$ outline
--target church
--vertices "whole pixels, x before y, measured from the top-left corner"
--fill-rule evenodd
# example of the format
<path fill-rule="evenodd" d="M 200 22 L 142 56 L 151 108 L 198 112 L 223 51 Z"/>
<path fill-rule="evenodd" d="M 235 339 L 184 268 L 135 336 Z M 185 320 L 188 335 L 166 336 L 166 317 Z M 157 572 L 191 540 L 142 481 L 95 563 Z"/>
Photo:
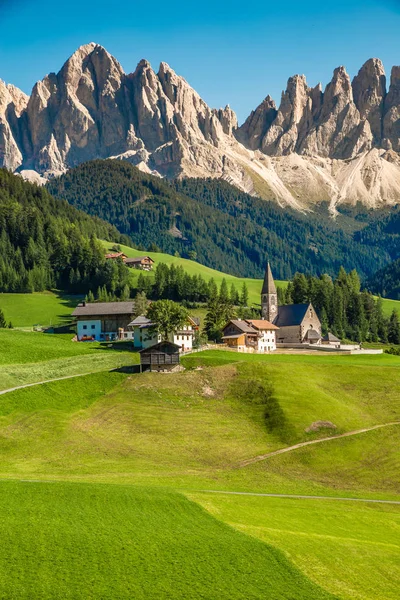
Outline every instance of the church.
<path fill-rule="evenodd" d="M 282 344 L 320 344 L 322 339 L 322 334 L 321 323 L 312 304 L 294 304 L 282 306 L 278 306 L 277 292 L 271 269 L 268 262 L 265 274 L 261 295 L 261 304 L 262 318 L 272 323 L 279 328 L 276 332 L 276 342 Z"/>

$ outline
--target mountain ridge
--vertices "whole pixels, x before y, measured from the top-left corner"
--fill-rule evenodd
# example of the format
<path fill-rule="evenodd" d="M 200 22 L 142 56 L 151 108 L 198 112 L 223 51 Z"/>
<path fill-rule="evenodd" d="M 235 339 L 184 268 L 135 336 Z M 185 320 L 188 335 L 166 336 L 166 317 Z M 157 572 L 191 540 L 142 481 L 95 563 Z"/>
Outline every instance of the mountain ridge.
<path fill-rule="evenodd" d="M 157 73 L 144 58 L 132 73 L 126 74 L 118 61 L 101 46 L 93 42 L 79 48 L 65 63 L 58 73 L 51 73 L 35 85 L 29 97 L 16 88 L 0 81 L 0 165 L 30 178 L 51 177 L 89 160 L 97 158 L 115 158 L 127 160 L 145 172 L 168 178 L 201 177 L 221 178 L 250 194 L 277 201 L 281 205 L 305 211 L 322 202 L 329 202 L 332 215 L 340 204 L 361 202 L 372 208 L 397 204 L 400 196 L 400 67 L 393 67 L 388 91 L 383 65 L 379 59 L 368 59 L 352 82 L 344 67 L 338 67 L 324 91 L 320 84 L 310 89 L 303 74 L 290 77 L 278 107 L 268 95 L 239 128 L 235 112 L 228 106 L 218 109 L 210 108 L 194 89 L 162 61 Z"/>

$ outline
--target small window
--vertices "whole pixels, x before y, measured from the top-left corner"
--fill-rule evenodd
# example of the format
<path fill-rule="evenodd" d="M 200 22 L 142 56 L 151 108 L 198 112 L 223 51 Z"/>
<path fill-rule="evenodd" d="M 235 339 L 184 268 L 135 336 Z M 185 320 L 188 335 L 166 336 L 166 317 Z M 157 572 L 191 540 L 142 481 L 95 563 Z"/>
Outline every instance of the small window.
<path fill-rule="evenodd" d="M 87 325 L 83 325 L 83 329 L 86 330 L 87 329 Z"/>
<path fill-rule="evenodd" d="M 91 326 L 92 331 L 93 330 L 94 330 L 96 326 L 93 324 Z"/>

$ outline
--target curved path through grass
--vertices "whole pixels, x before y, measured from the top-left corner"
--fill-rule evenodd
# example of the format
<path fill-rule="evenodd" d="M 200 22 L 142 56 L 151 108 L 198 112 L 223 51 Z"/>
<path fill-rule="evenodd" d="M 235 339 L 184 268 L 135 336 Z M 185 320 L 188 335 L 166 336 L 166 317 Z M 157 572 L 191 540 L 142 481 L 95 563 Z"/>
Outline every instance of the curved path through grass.
<path fill-rule="evenodd" d="M 307 446 L 342 438 L 357 435 L 378 429 L 395 425 L 399 425 L 400 421 L 386 423 L 377 425 L 332 436 L 303 442 L 287 447 L 262 455 L 251 458 L 241 462 L 236 468 L 242 468 L 247 466 L 267 459 L 270 457 L 289 452 Z"/>
<path fill-rule="evenodd" d="M 219 490 L 201 490 L 200 493 L 206 493 L 219 494 L 243 496 L 263 497 L 295 499 L 316 500 L 327 500 L 344 501 L 367 502 L 383 504 L 389 504 L 400 505 L 400 501 L 392 500 L 384 500 L 376 499 L 344 497 L 326 496 L 318 496 L 295 494 L 262 493 L 252 492 L 229 491 Z M 191 497 L 190 492 L 187 496 Z"/>
<path fill-rule="evenodd" d="M 25 384 L 3 390 L 0 390 L 0 395 L 6 394 L 12 392 L 22 389 L 45 384 L 51 383 L 57 381 L 79 377 L 86 376 L 97 372 L 93 372 L 91 373 L 81 373 L 70 375 L 60 377 L 42 381 Z"/>

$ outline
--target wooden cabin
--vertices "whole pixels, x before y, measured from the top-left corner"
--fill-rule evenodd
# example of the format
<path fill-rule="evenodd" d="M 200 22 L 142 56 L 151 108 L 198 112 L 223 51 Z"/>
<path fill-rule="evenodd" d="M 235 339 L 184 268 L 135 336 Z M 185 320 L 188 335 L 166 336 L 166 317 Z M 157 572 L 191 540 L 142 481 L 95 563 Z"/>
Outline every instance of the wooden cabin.
<path fill-rule="evenodd" d="M 162 341 L 150 347 L 142 349 L 139 353 L 140 357 L 141 371 L 147 370 L 154 371 L 167 371 L 171 370 L 178 365 L 180 361 L 179 354 L 181 347 L 178 345 L 168 341 Z"/>
<path fill-rule="evenodd" d="M 153 267 L 154 261 L 151 257 L 147 256 L 138 256 L 140 257 L 126 258 L 124 262 L 128 267 L 142 270 L 146 271 L 150 271 Z"/>

